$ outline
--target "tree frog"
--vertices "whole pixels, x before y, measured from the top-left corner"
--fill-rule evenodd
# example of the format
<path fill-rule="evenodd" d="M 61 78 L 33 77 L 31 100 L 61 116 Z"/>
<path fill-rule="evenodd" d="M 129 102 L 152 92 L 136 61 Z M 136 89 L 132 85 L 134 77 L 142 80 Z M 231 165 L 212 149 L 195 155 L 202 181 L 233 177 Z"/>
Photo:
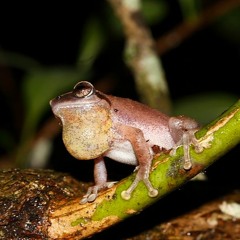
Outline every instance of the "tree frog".
<path fill-rule="evenodd" d="M 144 181 L 150 197 L 156 197 L 159 191 L 153 187 L 149 179 L 149 174 L 154 153 L 153 146 L 157 146 L 161 149 L 172 150 L 173 154 L 179 145 L 184 145 L 184 155 L 183 168 L 188 171 L 192 166 L 189 151 L 189 145 L 198 143 L 194 135 L 199 128 L 199 124 L 194 120 L 185 116 L 170 117 L 141 103 L 125 98 L 117 97 L 105 94 L 95 89 L 91 83 L 86 81 L 81 81 L 74 86 L 73 91 L 63 94 L 50 101 L 51 108 L 55 116 L 60 119 L 63 129 L 62 131 L 63 141 L 67 149 L 72 156 L 79 160 L 94 160 L 94 175 L 95 185 L 89 188 L 81 203 L 91 202 L 96 199 L 99 190 L 113 186 L 113 182 L 107 182 L 107 172 L 104 161 L 104 156 L 126 164 L 137 165 L 137 173 L 135 179 L 129 188 L 121 193 L 122 198 L 126 200 L 130 199 L 132 193 L 140 181 Z"/>

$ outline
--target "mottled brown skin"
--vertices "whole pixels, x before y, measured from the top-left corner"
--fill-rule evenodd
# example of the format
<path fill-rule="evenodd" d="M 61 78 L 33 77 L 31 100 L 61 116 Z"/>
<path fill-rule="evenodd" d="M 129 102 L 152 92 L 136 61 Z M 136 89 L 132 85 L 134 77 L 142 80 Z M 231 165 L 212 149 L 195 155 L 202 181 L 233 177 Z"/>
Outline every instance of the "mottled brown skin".
<path fill-rule="evenodd" d="M 189 143 L 198 144 L 193 134 L 198 128 L 198 123 L 194 120 L 190 118 L 181 116 L 177 117 L 170 117 L 160 112 L 138 102 L 128 99 L 107 95 L 99 91 L 95 90 L 91 83 L 83 81 L 75 85 L 73 91 L 62 95 L 50 101 L 51 106 L 54 114 L 61 120 L 63 128 L 63 141 L 68 151 L 76 158 L 80 160 L 86 160 L 95 159 L 94 172 L 95 186 L 89 188 L 87 193 L 83 198 L 81 203 L 90 202 L 96 199 L 98 191 L 103 188 L 112 186 L 113 182 L 107 182 L 107 173 L 104 161 L 104 157 L 108 157 L 114 160 L 127 164 L 138 165 L 138 171 L 135 180 L 127 190 L 122 192 L 122 197 L 127 200 L 131 198 L 131 194 L 138 184 L 139 181 L 143 181 L 148 189 L 149 196 L 154 197 L 158 195 L 158 190 L 154 188 L 149 180 L 149 173 L 153 156 L 152 146 L 157 146 L 161 149 L 172 149 L 173 154 L 178 146 L 184 145 L 184 163 L 183 167 L 186 171 L 191 168 L 191 160 L 189 154 Z"/>

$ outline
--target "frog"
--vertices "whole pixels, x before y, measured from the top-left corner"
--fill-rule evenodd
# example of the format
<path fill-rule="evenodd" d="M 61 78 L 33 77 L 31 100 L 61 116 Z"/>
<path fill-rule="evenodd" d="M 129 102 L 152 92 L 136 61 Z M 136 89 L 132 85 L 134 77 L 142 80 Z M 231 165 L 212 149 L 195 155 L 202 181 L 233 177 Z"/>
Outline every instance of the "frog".
<path fill-rule="evenodd" d="M 155 153 L 153 149 L 157 146 L 160 151 L 169 151 L 170 155 L 174 155 L 179 146 L 183 146 L 183 169 L 187 171 L 192 168 L 192 160 L 190 154 L 190 144 L 195 145 L 197 150 L 198 141 L 195 136 L 200 127 L 199 123 L 192 118 L 183 115 L 177 116 L 170 116 L 135 100 L 109 95 L 95 89 L 92 83 L 85 81 L 80 81 L 74 86 L 72 91 L 68 92 L 50 100 L 50 105 L 55 116 L 59 119 L 62 126 L 62 136 L 63 142 L 68 152 L 75 158 L 79 160 L 94 160 L 94 179 L 95 185 L 88 188 L 87 193 L 82 197 L 81 204 L 90 203 L 95 201 L 101 189 L 111 188 L 115 183 L 107 181 L 107 171 L 105 163 L 105 158 L 111 159 L 121 163 L 136 166 L 136 173 L 135 178 L 130 186 L 125 190 L 121 192 L 121 197 L 125 200 L 129 200 L 141 180 L 147 188 L 149 197 L 155 197 L 159 194 L 158 189 L 154 188 L 149 178 L 152 163 Z"/>

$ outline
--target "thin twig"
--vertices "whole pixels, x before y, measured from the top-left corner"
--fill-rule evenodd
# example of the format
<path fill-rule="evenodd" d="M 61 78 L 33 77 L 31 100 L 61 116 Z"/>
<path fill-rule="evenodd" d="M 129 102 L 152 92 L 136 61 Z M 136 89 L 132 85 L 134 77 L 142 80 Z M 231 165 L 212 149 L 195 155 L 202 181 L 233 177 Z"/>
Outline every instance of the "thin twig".
<path fill-rule="evenodd" d="M 209 7 L 201 13 L 200 13 L 198 17 L 192 21 L 187 21 L 183 22 L 169 32 L 164 34 L 163 36 L 156 40 L 156 42 L 157 50 L 158 54 L 162 55 L 174 48 L 175 48 L 181 44 L 181 43 L 195 32 L 200 30 L 209 25 L 228 12 L 240 6 L 240 0 L 222 0 Z"/>
<path fill-rule="evenodd" d="M 165 79 L 165 75 L 159 58 L 157 55 L 154 41 L 149 30 L 144 22 L 141 12 L 140 0 L 108 0 L 121 21 L 126 36 L 125 61 L 132 70 L 135 78 L 136 85 L 142 101 L 153 107 L 166 112 L 170 112 L 170 104 L 168 92 L 168 87 Z"/>

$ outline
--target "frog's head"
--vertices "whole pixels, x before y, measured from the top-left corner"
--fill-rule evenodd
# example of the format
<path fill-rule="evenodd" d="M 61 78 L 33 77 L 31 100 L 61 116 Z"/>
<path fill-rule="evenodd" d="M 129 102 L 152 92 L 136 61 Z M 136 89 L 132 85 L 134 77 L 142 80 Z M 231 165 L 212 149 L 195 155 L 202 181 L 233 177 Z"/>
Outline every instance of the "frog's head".
<path fill-rule="evenodd" d="M 74 86 L 73 91 L 59 96 L 52 100 L 50 102 L 54 115 L 60 120 L 63 127 L 63 140 L 67 149 L 72 155 L 78 159 L 91 159 L 97 157 L 109 148 L 109 146 L 111 139 L 111 130 L 112 122 L 110 112 L 110 102 L 104 94 L 96 90 L 91 83 L 85 81 L 81 81 Z"/>
<path fill-rule="evenodd" d="M 73 91 L 66 93 L 55 98 L 50 101 L 50 105 L 55 116 L 61 118 L 60 113 L 62 109 L 73 109 L 78 108 L 76 109 L 80 110 L 88 109 L 94 106 L 102 106 L 106 108 L 109 105 L 110 108 L 110 104 L 108 101 L 101 92 L 95 90 L 94 86 L 89 82 L 85 81 L 80 81 L 82 82 L 79 82 L 74 86 Z"/>

